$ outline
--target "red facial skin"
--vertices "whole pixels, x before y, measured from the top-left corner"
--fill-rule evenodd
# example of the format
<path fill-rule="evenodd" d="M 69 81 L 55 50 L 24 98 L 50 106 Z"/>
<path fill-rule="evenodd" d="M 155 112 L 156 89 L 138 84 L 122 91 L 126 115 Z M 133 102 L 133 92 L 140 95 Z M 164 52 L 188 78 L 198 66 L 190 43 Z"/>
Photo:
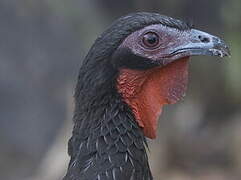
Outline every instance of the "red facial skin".
<path fill-rule="evenodd" d="M 189 55 L 184 53 L 171 56 L 170 53 L 192 41 L 189 40 L 191 31 L 179 31 L 179 30 L 160 25 L 151 25 L 133 33 L 126 38 L 118 48 L 127 48 L 134 54 L 138 56 L 144 57 L 151 61 L 160 63 L 159 67 L 142 70 L 137 70 L 125 68 L 120 69 L 119 75 L 117 81 L 117 88 L 124 100 L 131 108 L 139 125 L 143 130 L 145 136 L 151 138 L 156 138 L 157 121 L 162 111 L 163 104 L 173 104 L 182 98 L 186 90 L 188 78 L 188 63 Z M 159 41 L 155 47 L 147 48 L 143 42 L 143 38 L 147 32 L 153 32 L 159 36 Z"/>
<path fill-rule="evenodd" d="M 139 126 L 143 128 L 145 136 L 152 138 L 156 138 L 157 120 L 161 113 L 163 105 L 175 103 L 182 98 L 186 90 L 188 78 L 188 60 L 190 56 L 197 55 L 204 55 L 225 57 L 230 54 L 228 47 L 220 38 L 198 30 L 192 29 L 180 30 L 159 24 L 153 24 L 134 32 L 127 37 L 120 45 L 117 50 L 123 49 L 127 50 L 137 57 L 140 57 L 140 66 L 143 61 L 145 62 L 150 61 L 149 63 L 156 65 L 158 67 L 153 68 L 149 67 L 144 70 L 133 70 L 139 68 L 121 68 L 117 82 L 117 87 L 124 100 L 132 109 Z M 149 42 L 153 42 L 153 38 L 149 41 L 147 34 L 151 34 L 155 34 L 155 39 L 159 39 L 152 44 Z M 139 63 L 136 59 L 132 62 Z"/>
<path fill-rule="evenodd" d="M 184 96 L 187 87 L 188 77 L 188 57 L 187 57 L 176 61 L 175 61 L 163 67 L 158 67 L 147 70 L 143 70 L 121 69 L 119 76 L 117 80 L 117 87 L 119 92 L 122 96 L 125 102 L 131 107 L 137 121 L 139 125 L 143 130 L 145 136 L 153 139 L 156 138 L 157 121 L 162 111 L 163 105 L 168 104 L 174 104 Z"/>

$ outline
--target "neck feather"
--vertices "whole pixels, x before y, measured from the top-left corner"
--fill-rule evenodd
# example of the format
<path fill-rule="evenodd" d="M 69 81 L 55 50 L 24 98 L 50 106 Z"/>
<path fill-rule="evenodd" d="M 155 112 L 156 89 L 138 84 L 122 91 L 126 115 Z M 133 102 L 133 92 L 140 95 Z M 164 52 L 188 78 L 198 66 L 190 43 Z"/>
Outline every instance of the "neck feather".
<path fill-rule="evenodd" d="M 74 127 L 73 134 L 69 142 L 69 152 L 71 159 L 65 180 L 71 179 L 83 179 L 90 180 L 100 178 L 107 179 L 107 177 L 114 177 L 112 179 L 131 179 L 135 180 L 139 179 L 148 180 L 152 180 L 145 147 L 145 138 L 135 119 L 134 115 L 129 107 L 122 99 L 116 88 L 116 79 L 118 72 L 106 66 L 93 70 L 89 68 L 82 67 L 78 81 L 75 98 L 76 102 L 76 106 L 74 118 Z M 85 69 L 89 69 L 88 73 Z"/>

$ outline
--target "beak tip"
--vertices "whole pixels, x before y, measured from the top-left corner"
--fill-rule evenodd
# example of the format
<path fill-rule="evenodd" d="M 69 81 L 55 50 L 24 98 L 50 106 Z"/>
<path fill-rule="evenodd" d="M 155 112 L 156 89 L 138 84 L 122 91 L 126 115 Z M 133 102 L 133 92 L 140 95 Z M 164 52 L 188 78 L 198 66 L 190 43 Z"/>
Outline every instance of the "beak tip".
<path fill-rule="evenodd" d="M 231 57 L 231 55 L 229 49 L 217 49 L 211 48 L 213 49 L 209 49 L 209 50 L 213 56 L 218 56 L 222 58 L 228 56 L 226 57 Z"/>
<path fill-rule="evenodd" d="M 222 40 L 221 43 L 218 43 L 213 46 L 215 47 L 209 50 L 213 53 L 214 56 L 218 56 L 222 58 L 223 57 L 227 57 L 225 56 L 230 57 L 231 57 L 231 53 L 229 48 Z"/>

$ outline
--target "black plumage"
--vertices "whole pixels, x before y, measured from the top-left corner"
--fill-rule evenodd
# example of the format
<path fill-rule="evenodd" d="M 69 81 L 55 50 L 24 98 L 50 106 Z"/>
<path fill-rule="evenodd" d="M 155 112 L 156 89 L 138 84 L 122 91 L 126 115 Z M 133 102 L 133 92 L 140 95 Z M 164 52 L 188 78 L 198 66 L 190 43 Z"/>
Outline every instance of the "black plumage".
<path fill-rule="evenodd" d="M 152 178 L 147 158 L 145 146 L 145 138 L 140 128 L 137 123 L 131 110 L 128 106 L 122 99 L 116 88 L 116 79 L 119 71 L 111 63 L 111 56 L 123 40 L 126 37 L 133 32 L 150 24 L 161 23 L 182 29 L 187 28 L 186 24 L 176 21 L 172 22 L 173 19 L 167 18 L 158 14 L 144 13 L 138 13 L 136 14 L 131 14 L 118 20 L 113 24 L 97 39 L 87 55 L 80 69 L 75 95 L 75 100 L 74 127 L 73 134 L 69 142 L 69 153 L 71 159 L 65 180 L 120 180 L 124 179 L 141 180 L 151 180 Z"/>
<path fill-rule="evenodd" d="M 147 58 L 142 58 L 131 53 L 131 51 L 119 51 L 120 54 L 114 54 L 124 39 L 132 33 L 149 25 L 157 24 L 174 29 L 181 32 L 191 30 L 190 26 L 183 22 L 172 18 L 154 13 L 134 13 L 120 18 L 111 25 L 102 35 L 98 37 L 85 58 L 80 69 L 75 94 L 74 128 L 72 134 L 68 147 L 68 152 L 71 158 L 66 175 L 63 180 L 153 180 L 151 173 L 146 152 L 147 143 L 143 133 L 137 122 L 131 109 L 125 102 L 122 97 L 118 92 L 116 84 L 120 66 L 128 66 L 131 68 L 141 69 L 150 68 L 158 64 L 153 64 L 146 61 Z M 128 63 L 127 59 L 133 59 L 133 61 Z M 125 55 L 125 59 L 121 58 Z"/>

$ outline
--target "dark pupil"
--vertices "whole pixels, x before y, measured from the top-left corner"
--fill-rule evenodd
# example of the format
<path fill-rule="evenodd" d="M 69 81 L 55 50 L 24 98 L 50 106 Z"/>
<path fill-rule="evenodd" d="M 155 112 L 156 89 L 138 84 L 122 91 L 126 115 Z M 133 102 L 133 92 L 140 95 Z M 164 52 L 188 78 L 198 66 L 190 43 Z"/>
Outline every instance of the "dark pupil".
<path fill-rule="evenodd" d="M 144 35 L 143 39 L 143 43 L 147 46 L 152 47 L 157 45 L 158 43 L 158 36 L 154 33 L 148 33 Z"/>
<path fill-rule="evenodd" d="M 154 44 L 157 40 L 156 36 L 152 34 L 153 35 L 148 35 L 147 40 L 149 44 Z"/>

